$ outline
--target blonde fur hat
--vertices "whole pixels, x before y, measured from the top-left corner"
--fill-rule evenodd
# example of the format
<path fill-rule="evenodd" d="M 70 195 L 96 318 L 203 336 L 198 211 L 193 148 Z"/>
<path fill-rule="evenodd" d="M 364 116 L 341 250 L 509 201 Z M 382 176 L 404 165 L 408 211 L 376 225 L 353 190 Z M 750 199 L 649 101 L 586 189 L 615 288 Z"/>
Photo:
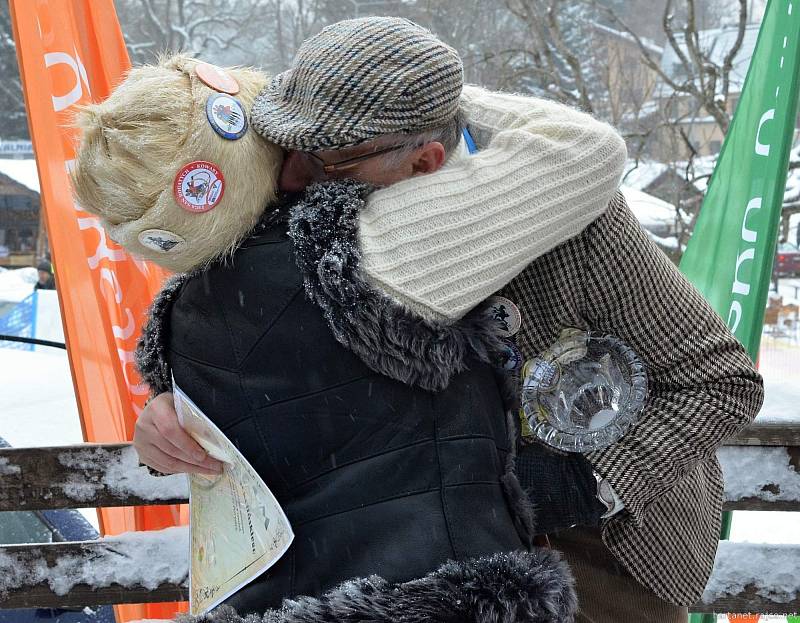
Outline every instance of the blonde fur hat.
<path fill-rule="evenodd" d="M 253 228 L 267 205 L 276 199 L 277 180 L 282 160 L 282 151 L 249 128 L 240 139 L 229 140 L 217 134 L 207 118 L 206 104 L 210 96 L 219 93 L 199 79 L 195 70 L 200 61 L 181 55 L 161 59 L 157 64 L 135 67 L 105 102 L 84 107 L 77 115 L 76 124 L 83 132 L 72 176 L 75 197 L 82 208 L 100 218 L 110 237 L 133 254 L 150 260 L 172 271 L 185 272 L 229 252 Z M 173 192 L 176 177 L 185 165 L 196 161 L 210 161 L 221 171 L 225 181 L 224 194 L 212 210 L 198 213 L 186 210 L 178 204 Z M 253 69 L 227 67 L 224 71 L 238 82 L 240 90 L 235 96 L 248 114 L 255 97 L 267 82 L 267 76 Z"/>

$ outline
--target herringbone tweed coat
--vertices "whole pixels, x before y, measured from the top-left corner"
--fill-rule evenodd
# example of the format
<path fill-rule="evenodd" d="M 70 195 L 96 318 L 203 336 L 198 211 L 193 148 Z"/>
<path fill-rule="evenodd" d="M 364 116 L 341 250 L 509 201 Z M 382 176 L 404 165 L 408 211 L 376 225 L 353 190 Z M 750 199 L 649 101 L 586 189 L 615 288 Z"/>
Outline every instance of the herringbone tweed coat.
<path fill-rule="evenodd" d="M 625 509 L 604 522 L 601 535 L 605 544 L 636 579 L 666 601 L 689 606 L 700 597 L 712 569 L 719 536 L 723 495 L 722 473 L 714 453 L 724 440 L 749 424 L 757 414 L 763 398 L 763 382 L 743 348 L 707 302 L 645 234 L 620 193 L 615 194 L 606 213 L 576 237 L 536 260 L 499 293 L 518 303 L 524 320 L 517 342 L 526 360 L 552 344 L 564 327 L 578 327 L 611 333 L 630 345 L 646 364 L 649 377 L 649 395 L 640 421 L 615 445 L 587 455 L 597 472 L 607 478 L 625 503 Z"/>

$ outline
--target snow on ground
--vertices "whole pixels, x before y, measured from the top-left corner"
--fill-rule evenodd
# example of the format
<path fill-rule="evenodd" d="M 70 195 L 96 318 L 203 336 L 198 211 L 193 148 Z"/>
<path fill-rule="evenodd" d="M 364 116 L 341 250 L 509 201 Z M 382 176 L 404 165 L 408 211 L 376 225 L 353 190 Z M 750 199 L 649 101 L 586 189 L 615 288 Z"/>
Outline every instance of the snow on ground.
<path fill-rule="evenodd" d="M 641 191 L 645 189 L 670 167 L 666 164 L 658 162 L 641 160 L 637 161 L 633 160 L 627 160 L 625 168 L 625 172 L 622 179 L 623 185 Z"/>
<path fill-rule="evenodd" d="M 790 216 L 789 221 L 789 227 L 787 237 L 787 242 L 800 247 L 800 213 L 797 213 Z M 800 279 L 795 280 L 800 286 Z M 795 299 L 800 299 L 800 296 L 795 295 Z"/>
<path fill-rule="evenodd" d="M 800 305 L 800 278 L 780 278 L 778 281 L 778 292 L 770 291 L 770 297 L 777 296 L 781 297 L 783 305 L 793 304 Z M 796 216 L 800 217 L 800 213 Z"/>
<path fill-rule="evenodd" d="M 644 192 L 633 186 L 624 185 L 620 188 L 631 210 L 650 238 L 661 247 L 677 249 L 679 245 L 676 233 L 676 221 L 679 215 L 674 205 Z M 635 179 L 636 184 L 641 184 L 642 179 Z"/>
<path fill-rule="evenodd" d="M 35 267 L 26 267 L 17 269 L 3 270 L 0 274 L 0 304 L 5 302 L 12 303 L 17 303 L 21 301 L 31 294 L 38 279 L 38 273 Z"/>
<path fill-rule="evenodd" d="M 674 205 L 646 193 L 631 186 L 624 185 L 620 188 L 629 206 L 639 222 L 646 229 L 670 229 L 674 230 L 677 213 Z"/>
<path fill-rule="evenodd" d="M 776 377 L 769 375 L 762 367 L 761 371 L 764 378 L 765 397 L 763 406 L 757 421 L 761 422 L 790 421 L 797 421 L 800 417 L 800 407 L 798 407 L 798 395 L 800 388 L 797 379 L 790 377 Z"/>
<path fill-rule="evenodd" d="M 78 412 L 66 351 L 58 349 L 50 349 L 51 352 L 33 352 L 0 347 L 0 395 L 2 402 L 0 413 L 0 435 L 13 446 L 22 447 L 76 444 L 83 441 Z"/>
<path fill-rule="evenodd" d="M 800 358 L 800 326 L 763 334 L 759 356 L 759 369 L 764 379 L 765 393 L 764 404 L 758 417 L 758 421 L 800 421 Z M 792 301 L 795 291 L 793 287 L 781 285 L 779 289 L 783 297 L 784 306 Z M 785 284 L 785 280 L 781 280 L 781 284 Z"/>
<path fill-rule="evenodd" d="M 4 174 L 34 191 L 40 192 L 40 185 L 35 160 L 31 159 L 20 160 L 16 159 L 4 159 L 0 158 L 0 173 Z"/>
<path fill-rule="evenodd" d="M 0 436 L 14 447 L 25 447 L 71 445 L 83 442 L 83 438 L 66 351 L 54 348 L 38 351 L 24 351 L 0 347 Z M 81 509 L 82 514 L 99 531 L 99 525 L 96 509 Z"/>

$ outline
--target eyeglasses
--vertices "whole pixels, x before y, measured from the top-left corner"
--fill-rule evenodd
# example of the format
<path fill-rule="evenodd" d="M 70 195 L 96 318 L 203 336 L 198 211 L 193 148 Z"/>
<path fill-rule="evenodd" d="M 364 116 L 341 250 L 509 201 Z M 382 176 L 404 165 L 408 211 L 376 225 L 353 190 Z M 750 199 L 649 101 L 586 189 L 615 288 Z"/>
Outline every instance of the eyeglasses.
<path fill-rule="evenodd" d="M 347 170 L 354 167 L 362 162 L 377 156 L 398 150 L 406 146 L 402 144 L 391 146 L 372 152 L 333 163 L 327 163 L 319 156 L 312 152 L 305 152 L 305 155 L 311 158 L 317 165 L 321 167 L 325 174 L 328 174 L 339 171 Z"/>

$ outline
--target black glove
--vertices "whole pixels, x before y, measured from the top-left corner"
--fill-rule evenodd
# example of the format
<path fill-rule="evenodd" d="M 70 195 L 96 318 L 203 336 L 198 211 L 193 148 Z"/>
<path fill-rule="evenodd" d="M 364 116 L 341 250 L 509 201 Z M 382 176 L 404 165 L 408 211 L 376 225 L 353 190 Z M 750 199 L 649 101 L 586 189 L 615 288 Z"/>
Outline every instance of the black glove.
<path fill-rule="evenodd" d="M 606 508 L 597 497 L 597 483 L 593 475 L 591 465 L 583 455 L 575 453 L 561 453 L 551 450 L 538 442 L 519 447 L 516 462 L 516 473 L 521 486 L 528 495 L 535 508 L 535 533 L 540 534 L 553 533 L 575 526 L 598 527 Z"/>

